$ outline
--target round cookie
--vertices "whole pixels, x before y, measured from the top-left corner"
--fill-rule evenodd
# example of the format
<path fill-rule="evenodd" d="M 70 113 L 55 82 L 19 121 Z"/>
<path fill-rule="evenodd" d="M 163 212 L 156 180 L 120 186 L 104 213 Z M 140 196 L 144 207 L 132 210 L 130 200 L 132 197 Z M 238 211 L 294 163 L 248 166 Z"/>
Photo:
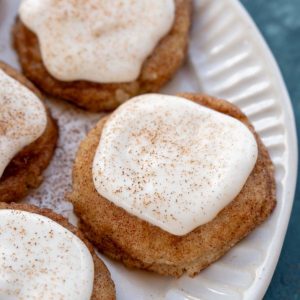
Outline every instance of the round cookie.
<path fill-rule="evenodd" d="M 56 79 L 52 76 L 47 71 L 42 61 L 38 40 L 35 34 L 25 27 L 23 23 L 18 18 L 13 30 L 13 35 L 14 45 L 19 57 L 24 74 L 46 93 L 72 102 L 85 109 L 93 111 L 107 111 L 112 110 L 128 99 L 138 94 L 157 91 L 169 80 L 181 65 L 186 55 L 188 42 L 188 36 L 191 20 L 191 0 L 175 0 L 176 6 L 176 14 L 174 24 L 169 34 L 162 39 L 153 52 L 144 63 L 139 78 L 133 82 L 105 84 L 82 81 L 63 82 Z"/>
<path fill-rule="evenodd" d="M 53 120 L 49 111 L 47 111 L 47 126 L 42 136 L 34 142 L 26 147 L 16 155 L 6 168 L 0 180 L 0 202 L 9 202 L 18 200 L 26 196 L 31 189 L 39 186 L 43 180 L 42 173 L 49 163 L 53 155 L 56 146 L 58 135 L 58 128 L 55 121 Z M 22 75 L 12 68 L 4 63 L 0 61 L 0 69 L 13 78 L 25 86 L 37 95 L 39 99 L 43 99 L 41 93 L 37 90 L 35 86 Z"/>
<path fill-rule="evenodd" d="M 267 150 L 247 118 L 238 108 L 229 102 L 204 95 L 190 94 L 178 95 L 210 108 L 233 117 L 244 123 L 255 136 L 258 146 L 258 158 L 254 168 L 239 195 L 210 222 L 198 227 L 191 232 L 183 236 L 175 236 L 132 215 L 98 194 L 94 186 L 92 175 L 92 166 L 95 153 L 107 117 L 101 120 L 81 144 L 77 154 L 73 171 L 73 190 L 68 198 L 73 203 L 75 211 L 81 220 L 80 227 L 89 239 L 98 249 L 111 258 L 122 261 L 126 266 L 138 268 L 156 272 L 163 275 L 180 276 L 185 272 L 190 276 L 195 275 L 222 256 L 239 241 L 250 233 L 254 228 L 265 220 L 273 210 L 276 204 L 274 170 Z"/>
<path fill-rule="evenodd" d="M 50 210 L 46 209 L 41 209 L 32 205 L 11 203 L 12 204 L 0 203 L 0 209 L 10 209 L 24 211 L 32 213 L 39 214 L 51 219 L 56 222 L 70 231 L 80 239 L 82 240 L 92 255 L 93 260 L 95 269 L 94 270 L 94 285 L 93 292 L 91 300 L 115 300 L 115 288 L 109 272 L 103 262 L 99 259 L 94 250 L 91 244 L 88 242 L 80 231 L 72 225 L 62 216 L 57 214 Z"/>

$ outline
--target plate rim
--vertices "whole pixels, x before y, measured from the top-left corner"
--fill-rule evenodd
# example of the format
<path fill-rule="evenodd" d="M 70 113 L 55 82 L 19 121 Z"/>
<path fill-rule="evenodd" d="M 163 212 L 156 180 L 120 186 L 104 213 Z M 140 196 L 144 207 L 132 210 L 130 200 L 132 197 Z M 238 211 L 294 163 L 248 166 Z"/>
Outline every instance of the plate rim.
<path fill-rule="evenodd" d="M 286 142 L 287 159 L 286 182 L 287 186 L 286 188 L 287 192 L 282 196 L 285 201 L 285 206 L 283 210 L 282 215 L 278 215 L 278 219 L 275 232 L 276 236 L 271 243 L 274 251 L 266 260 L 266 267 L 264 271 L 264 278 L 260 280 L 254 281 L 249 290 L 253 289 L 252 294 L 245 297 L 251 299 L 262 299 L 267 291 L 276 268 L 284 242 L 293 206 L 297 181 L 298 167 L 298 141 L 296 127 L 295 117 L 291 99 L 280 69 L 278 64 L 269 46 L 260 30 L 252 17 L 242 3 L 238 0 L 230 0 L 232 3 L 240 12 L 257 38 L 257 43 L 259 43 L 266 55 L 268 62 L 275 72 L 274 76 L 279 84 L 279 89 L 282 93 L 284 97 L 281 99 L 280 103 L 284 117 L 284 121 L 283 123 L 286 128 Z"/>

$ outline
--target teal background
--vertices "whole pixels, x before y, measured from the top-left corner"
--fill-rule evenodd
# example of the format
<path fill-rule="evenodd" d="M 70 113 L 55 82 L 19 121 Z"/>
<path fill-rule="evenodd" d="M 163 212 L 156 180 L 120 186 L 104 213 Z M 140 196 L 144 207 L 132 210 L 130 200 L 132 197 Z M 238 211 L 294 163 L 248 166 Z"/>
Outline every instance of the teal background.
<path fill-rule="evenodd" d="M 240 0 L 251 15 L 259 28 L 271 49 L 280 67 L 291 97 L 296 119 L 298 137 L 299 141 L 300 119 L 300 0 Z M 267 300 L 296 300 L 300 299 L 300 198 L 299 175 L 294 205 L 291 218 L 283 248 L 274 276 L 264 299 Z"/>

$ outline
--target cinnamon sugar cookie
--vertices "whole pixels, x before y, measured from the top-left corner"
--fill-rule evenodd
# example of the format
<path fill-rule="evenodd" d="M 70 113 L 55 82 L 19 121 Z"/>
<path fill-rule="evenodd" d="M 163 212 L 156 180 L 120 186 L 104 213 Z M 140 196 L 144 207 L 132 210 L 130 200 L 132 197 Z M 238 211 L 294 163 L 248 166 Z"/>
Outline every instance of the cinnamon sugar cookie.
<path fill-rule="evenodd" d="M 181 65 L 187 52 L 188 34 L 191 21 L 191 0 L 165 0 L 157 2 L 146 0 L 136 2 L 119 0 L 113 6 L 106 2 L 89 0 L 84 2 L 82 7 L 77 0 L 76 5 L 69 7 L 70 1 L 60 1 L 59 6 L 53 5 L 48 8 L 42 8 L 49 13 L 31 13 L 30 1 L 24 2 L 20 10 L 20 16 L 17 20 L 13 30 L 14 43 L 24 74 L 46 93 L 72 102 L 85 109 L 93 111 L 112 110 L 132 96 L 143 93 L 157 91 L 170 79 Z M 66 9 L 68 18 L 61 17 Z M 74 25 L 81 30 L 73 31 Z"/>
<path fill-rule="evenodd" d="M 114 259 L 122 261 L 126 266 L 153 271 L 163 275 L 180 276 L 186 272 L 190 277 L 195 275 L 222 256 L 270 215 L 276 205 L 274 169 L 267 150 L 247 118 L 237 107 L 226 101 L 199 94 L 180 94 L 179 97 L 170 97 L 168 105 L 162 100 L 170 96 L 157 97 L 150 94 L 143 99 L 133 99 L 124 104 L 109 116 L 101 120 L 82 142 L 78 151 L 73 170 L 73 191 L 68 197 L 81 221 L 80 227 L 89 239 L 101 252 Z"/>
<path fill-rule="evenodd" d="M 0 178 L 0 202 L 7 202 L 19 200 L 27 195 L 30 189 L 38 187 L 43 180 L 42 173 L 49 163 L 53 155 L 56 145 L 58 134 L 58 128 L 50 113 L 44 106 L 40 92 L 22 75 L 4 63 L 0 62 L 1 81 L 0 88 L 1 107 L 0 116 L 0 139 L 1 143 Z"/>
<path fill-rule="evenodd" d="M 115 300 L 115 289 L 108 270 L 95 253 L 92 246 L 84 237 L 82 233 L 61 216 L 47 209 L 41 209 L 31 205 L 21 204 L 8 204 L 0 203 L 1 227 L 0 235 L 1 245 L 1 278 L 0 295 L 5 296 L 13 296 L 19 299 L 40 299 L 101 300 Z M 15 242 L 12 243 L 12 236 Z"/>

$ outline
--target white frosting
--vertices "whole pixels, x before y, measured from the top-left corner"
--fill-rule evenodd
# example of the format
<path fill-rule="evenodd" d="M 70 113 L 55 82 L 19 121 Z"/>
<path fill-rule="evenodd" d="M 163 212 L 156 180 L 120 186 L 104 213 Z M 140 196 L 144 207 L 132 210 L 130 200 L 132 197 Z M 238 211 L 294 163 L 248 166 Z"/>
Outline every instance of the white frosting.
<path fill-rule="evenodd" d="M 20 83 L 8 75 L 0 69 L 0 179 L 5 169 L 15 155 L 25 147 L 33 142 L 41 136 L 45 130 L 47 123 L 47 115 L 44 106 L 36 95 Z"/>
<path fill-rule="evenodd" d="M 110 116 L 103 129 L 102 135 L 95 156 L 92 169 L 94 182 L 97 192 L 128 212 L 174 235 L 185 235 L 197 227 L 210 221 L 239 194 L 257 160 L 257 144 L 253 135 L 243 123 L 235 119 L 180 97 L 153 94 L 149 94 L 134 98 L 121 106 Z"/>
<path fill-rule="evenodd" d="M 43 62 L 50 74 L 61 81 L 85 80 L 102 83 L 123 82 L 133 81 L 138 78 L 143 62 L 153 51 L 160 39 L 166 35 L 173 25 L 175 14 L 175 7 L 174 0 L 161 0 L 157 1 L 149 0 L 117 0 L 111 1 L 99 0 L 23 0 L 19 12 L 22 22 L 38 36 Z"/>
<path fill-rule="evenodd" d="M 75 235 L 57 223 L 48 218 L 40 215 L 22 211 L 12 210 L 0 210 L 0 299 L 11 300 L 19 300 L 23 299 L 38 300 L 42 299 L 45 300 L 59 299 L 70 300 L 90 300 L 93 288 L 94 272 L 94 266 L 92 257 L 89 251 L 83 242 Z"/>

